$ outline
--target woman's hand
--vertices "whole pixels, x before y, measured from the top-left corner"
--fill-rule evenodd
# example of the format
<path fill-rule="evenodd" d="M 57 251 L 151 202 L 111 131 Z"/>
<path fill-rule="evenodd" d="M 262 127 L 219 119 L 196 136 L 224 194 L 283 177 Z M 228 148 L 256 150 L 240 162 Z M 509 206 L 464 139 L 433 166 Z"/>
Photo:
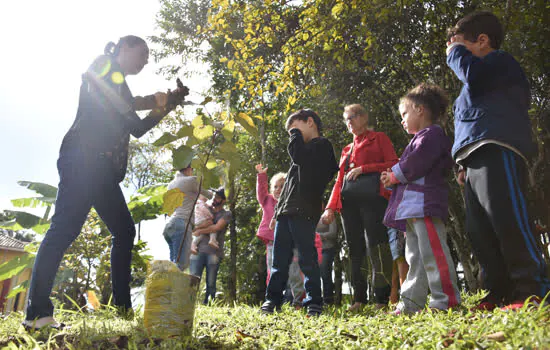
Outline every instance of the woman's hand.
<path fill-rule="evenodd" d="M 464 186 L 466 178 L 466 170 L 462 169 L 458 172 L 457 177 L 457 182 L 460 186 Z"/>
<path fill-rule="evenodd" d="M 259 173 L 266 173 L 268 169 L 268 167 L 262 168 L 262 164 L 260 163 L 255 166 L 256 171 Z"/>
<path fill-rule="evenodd" d="M 334 210 L 332 209 L 326 209 L 322 215 L 321 218 L 322 223 L 326 225 L 327 225 L 331 224 L 334 220 L 335 219 Z"/>
<path fill-rule="evenodd" d="M 168 101 L 168 96 L 166 93 L 162 92 L 158 92 L 154 94 L 155 99 L 157 108 L 164 108 L 166 105 Z"/>
<path fill-rule="evenodd" d="M 276 225 L 276 221 L 275 218 L 272 218 L 271 222 L 270 220 L 269 228 L 270 230 L 274 230 Z"/>
<path fill-rule="evenodd" d="M 363 173 L 361 167 L 357 167 L 352 169 L 346 174 L 346 179 L 350 181 L 353 181 Z"/>

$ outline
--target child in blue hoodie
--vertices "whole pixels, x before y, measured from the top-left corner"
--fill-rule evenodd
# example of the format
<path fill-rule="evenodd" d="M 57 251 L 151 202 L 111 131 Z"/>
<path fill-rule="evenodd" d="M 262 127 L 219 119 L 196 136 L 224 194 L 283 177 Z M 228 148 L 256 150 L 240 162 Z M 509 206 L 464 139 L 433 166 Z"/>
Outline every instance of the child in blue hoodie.
<path fill-rule="evenodd" d="M 484 286 L 490 293 L 475 309 L 490 310 L 504 303 L 506 309 L 519 309 L 527 302 L 537 303 L 550 291 L 550 283 L 546 276 L 546 267 L 534 233 L 534 228 L 527 212 L 526 196 L 527 182 L 527 160 L 534 152 L 529 115 L 530 93 L 528 81 L 518 62 L 509 54 L 499 49 L 504 37 L 502 27 L 497 17 L 489 12 L 476 12 L 463 18 L 450 30 L 447 45 L 447 62 L 449 66 L 464 85 L 454 105 L 455 127 L 455 139 L 452 152 L 455 162 L 459 165 L 458 182 L 464 186 L 466 205 L 466 228 L 475 254 L 483 270 Z"/>

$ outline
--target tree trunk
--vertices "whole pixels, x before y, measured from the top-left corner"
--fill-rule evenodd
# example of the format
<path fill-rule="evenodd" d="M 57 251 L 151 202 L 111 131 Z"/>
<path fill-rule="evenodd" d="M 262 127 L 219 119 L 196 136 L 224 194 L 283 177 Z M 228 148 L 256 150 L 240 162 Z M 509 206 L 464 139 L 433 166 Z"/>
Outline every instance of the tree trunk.
<path fill-rule="evenodd" d="M 85 290 L 86 292 L 90 288 L 92 268 L 92 263 L 91 259 L 88 258 L 87 260 L 88 264 L 87 275 L 85 285 Z"/>
<path fill-rule="evenodd" d="M 228 283 L 229 301 L 232 302 L 236 301 L 237 277 L 237 243 L 236 220 L 236 216 L 232 215 L 230 226 L 230 255 L 229 278 Z M 229 177 L 229 195 L 230 209 L 231 213 L 235 213 L 235 209 L 237 196 L 235 192 L 235 181 L 234 177 Z"/>
<path fill-rule="evenodd" d="M 80 290 L 78 280 L 78 274 L 76 270 L 74 272 L 72 284 L 72 293 L 68 293 L 68 294 L 73 294 L 71 295 L 70 296 L 75 303 L 79 306 L 81 306 L 79 302 L 79 298 Z M 71 304 L 69 306 L 70 308 L 74 308 L 76 306 Z"/>
<path fill-rule="evenodd" d="M 101 299 L 101 304 L 107 305 L 111 303 L 112 301 L 112 292 L 111 275 L 110 270 L 106 270 L 101 272 L 105 274 L 105 276 L 100 280 L 104 283 L 98 283 L 98 281 L 96 278 L 96 283 L 98 288 L 99 288 Z"/>
<path fill-rule="evenodd" d="M 508 29 L 512 13 L 513 7 L 513 0 L 508 0 L 506 1 L 505 14 L 503 20 L 503 28 L 505 34 L 507 30 Z"/>
<path fill-rule="evenodd" d="M 263 302 L 263 300 L 265 296 L 266 288 L 267 272 L 267 268 L 266 255 L 264 254 L 259 254 L 258 257 L 257 272 L 259 277 L 259 281 L 255 299 L 259 302 Z"/>
<path fill-rule="evenodd" d="M 550 109 L 540 113 L 537 117 L 532 119 L 534 123 L 533 128 L 538 151 L 532 162 L 528 165 L 529 183 L 529 198 L 533 199 L 528 201 L 530 203 L 528 211 L 533 215 L 531 219 L 538 225 L 543 232 L 550 227 L 550 202 L 546 200 L 547 194 L 547 190 L 548 166 L 549 162 L 547 156 L 550 143 L 550 134 L 542 121 L 546 120 L 550 120 Z M 546 263 L 550 267 L 550 254 L 547 243 L 545 245 L 543 236 L 539 236 L 539 232 L 535 228 L 535 233 Z"/>
<path fill-rule="evenodd" d="M 458 208 L 457 203 L 451 200 L 449 204 L 450 221 L 453 231 L 450 231 L 448 236 L 450 237 L 456 250 L 464 272 L 464 278 L 467 286 L 470 291 L 476 291 L 481 287 L 477 277 L 478 273 L 480 270 L 479 265 L 475 257 L 471 254 L 472 250 L 469 240 L 466 235 L 463 223 L 464 217 L 462 208 Z"/>
<path fill-rule="evenodd" d="M 267 163 L 266 148 L 265 122 L 265 112 L 263 108 L 262 111 L 262 119 L 259 123 L 259 134 L 260 138 L 261 154 L 261 161 L 264 166 L 264 168 Z"/>

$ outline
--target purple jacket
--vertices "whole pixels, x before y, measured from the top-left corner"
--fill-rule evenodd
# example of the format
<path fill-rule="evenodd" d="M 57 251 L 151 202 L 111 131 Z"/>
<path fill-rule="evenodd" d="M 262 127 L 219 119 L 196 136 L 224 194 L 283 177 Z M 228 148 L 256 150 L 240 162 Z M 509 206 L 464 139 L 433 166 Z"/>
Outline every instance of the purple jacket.
<path fill-rule="evenodd" d="M 392 171 L 400 183 L 394 186 L 384 218 L 384 225 L 406 231 L 406 218 L 438 217 L 445 221 L 448 216 L 448 188 L 446 177 L 453 165 L 451 154 L 452 144 L 440 126 L 434 124 L 418 132 L 413 138 L 404 151 L 398 163 L 392 167 Z"/>

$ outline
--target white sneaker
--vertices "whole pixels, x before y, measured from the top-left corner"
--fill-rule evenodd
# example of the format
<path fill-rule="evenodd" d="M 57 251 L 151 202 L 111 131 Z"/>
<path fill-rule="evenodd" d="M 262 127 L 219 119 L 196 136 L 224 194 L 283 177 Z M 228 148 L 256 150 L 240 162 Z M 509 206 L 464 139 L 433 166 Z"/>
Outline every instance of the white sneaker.
<path fill-rule="evenodd" d="M 66 324 L 58 322 L 51 316 L 47 316 L 34 320 L 25 320 L 22 324 L 27 331 L 32 331 L 41 329 L 47 327 L 54 329 L 59 330 L 66 328 Z"/>

